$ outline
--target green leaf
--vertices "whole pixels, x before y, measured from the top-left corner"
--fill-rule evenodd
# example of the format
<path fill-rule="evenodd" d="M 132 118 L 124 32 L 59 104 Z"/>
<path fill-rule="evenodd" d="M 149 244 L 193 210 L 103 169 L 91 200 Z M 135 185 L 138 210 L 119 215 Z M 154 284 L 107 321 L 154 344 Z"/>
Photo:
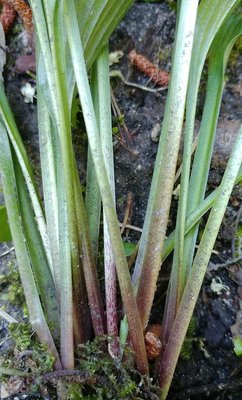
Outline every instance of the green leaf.
<path fill-rule="evenodd" d="M 0 227 L 1 225 L 0 234 L 0 242 L 4 242 L 11 241 L 11 234 L 7 216 L 7 211 L 5 206 L 0 206 Z"/>
<path fill-rule="evenodd" d="M 31 199 L 39 231 L 41 235 L 45 249 L 49 262 L 51 262 L 51 258 L 49 248 L 49 244 L 47 238 L 45 218 L 44 219 L 43 211 L 37 187 L 35 181 L 33 173 L 25 148 L 20 134 L 14 119 L 13 114 L 9 105 L 2 83 L 0 81 L 0 112 L 1 122 L 3 122 L 5 126 L 10 140 L 15 151 L 22 170 L 24 175 L 25 179 Z M 7 209 L 9 205 L 6 203 Z"/>
<path fill-rule="evenodd" d="M 92 7 L 88 6 L 85 6 L 86 10 L 86 19 L 81 31 L 82 41 L 85 52 L 85 57 L 88 68 L 92 65 L 97 56 L 100 52 L 103 46 L 108 40 L 112 33 L 124 16 L 132 4 L 134 0 L 96 0 Z M 91 2 L 89 0 L 85 2 L 87 3 Z"/>
<path fill-rule="evenodd" d="M 86 65 L 88 65 L 88 60 L 84 58 L 78 24 L 75 12 L 73 1 L 69 1 L 65 0 L 64 5 L 65 5 L 64 12 L 68 38 L 73 65 L 84 118 L 91 151 L 102 199 L 104 213 L 108 224 L 108 228 L 112 242 L 112 248 L 114 255 L 119 283 L 121 293 L 128 320 L 130 337 L 133 344 L 136 358 L 137 367 L 143 373 L 148 372 L 148 365 L 141 322 L 131 283 L 129 270 L 121 239 L 120 230 L 112 194 L 109 182 L 100 141 L 99 132 L 92 100 L 88 78 Z"/>
<path fill-rule="evenodd" d="M 11 147 L 7 132 L 1 122 L 0 124 L 0 169 L 2 182 L 11 231 L 12 232 L 18 266 L 27 304 L 30 323 L 41 341 L 46 345 L 47 349 L 55 358 L 55 367 L 60 369 L 61 366 L 58 353 L 45 318 L 32 269 L 31 262 L 28 251 L 20 211 L 20 203 L 16 188 L 16 178 L 13 161 Z"/>
<path fill-rule="evenodd" d="M 238 21 L 226 22 L 230 17 L 232 12 L 239 3 L 239 0 L 216 0 L 212 2 L 208 0 L 203 0 L 199 6 L 194 43 L 186 105 L 186 118 L 183 173 L 181 179 L 181 193 L 184 195 L 178 200 L 183 202 L 180 207 L 181 211 L 180 225 L 184 227 L 185 213 L 187 214 L 195 209 L 204 196 L 206 188 L 206 183 L 214 137 L 224 82 L 223 77 L 223 62 L 227 60 L 224 57 L 225 45 L 229 46 L 228 40 L 230 36 L 233 41 L 233 27 L 238 25 Z M 212 44 L 212 53 L 210 53 L 209 80 L 207 90 L 206 105 L 204 109 L 203 121 L 200 130 L 200 137 L 193 165 L 193 170 L 188 190 L 188 180 L 190 173 L 191 153 L 193 138 L 196 107 L 196 99 L 198 94 L 199 84 L 204 63 Z M 180 242 L 182 243 L 180 247 L 184 246 L 184 252 L 180 249 L 181 258 L 180 263 L 183 267 L 182 276 L 184 288 L 184 278 L 191 265 L 195 249 L 196 235 L 197 229 L 190 233 L 184 245 L 181 238 L 184 233 L 180 230 Z M 224 31 L 225 35 L 222 41 L 219 40 Z"/>
<path fill-rule="evenodd" d="M 136 247 L 136 245 L 132 243 L 127 242 L 123 242 L 124 249 L 126 257 L 127 257 L 131 256 L 134 251 Z"/>
<path fill-rule="evenodd" d="M 179 251 L 179 263 L 180 267 L 181 295 L 184 289 L 188 272 L 191 265 L 194 254 L 198 229 L 198 225 L 190 232 L 184 244 L 184 227 L 185 215 L 196 209 L 199 203 L 203 200 L 207 186 L 207 182 L 215 137 L 217 124 L 224 85 L 225 84 L 224 73 L 230 51 L 237 38 L 241 34 L 242 24 L 242 20 L 240 16 L 231 15 L 228 17 L 224 16 L 224 21 L 217 33 L 210 47 L 206 97 L 200 129 L 198 143 L 193 163 L 191 176 L 189 176 L 190 170 L 190 162 L 188 163 L 189 158 L 191 162 L 191 144 L 193 140 L 193 130 L 190 131 L 191 111 L 194 117 L 195 108 L 193 82 L 191 77 L 191 86 L 189 89 L 187 111 L 188 109 L 187 129 L 185 137 L 184 153 L 183 158 L 184 160 L 180 191 L 182 195 L 179 200 L 179 219 L 177 229 L 179 229 L 179 239 L 180 245 L 177 241 L 176 254 L 177 256 Z M 198 70 L 199 66 L 197 62 L 191 66 L 193 72 Z M 199 35 L 196 42 L 203 49 Z M 203 32 L 203 26 L 201 26 L 202 19 L 199 23 Z M 211 24 L 211 29 L 214 29 L 213 24 Z M 225 13 L 228 8 L 225 7 Z M 203 50 L 199 55 L 203 54 Z M 194 72 L 194 76 L 198 75 Z M 198 29 L 197 34 L 200 32 Z"/>
<path fill-rule="evenodd" d="M 240 357 L 241 355 L 242 357 L 242 339 L 239 337 L 237 337 L 233 339 L 234 347 L 234 351 L 236 355 Z"/>

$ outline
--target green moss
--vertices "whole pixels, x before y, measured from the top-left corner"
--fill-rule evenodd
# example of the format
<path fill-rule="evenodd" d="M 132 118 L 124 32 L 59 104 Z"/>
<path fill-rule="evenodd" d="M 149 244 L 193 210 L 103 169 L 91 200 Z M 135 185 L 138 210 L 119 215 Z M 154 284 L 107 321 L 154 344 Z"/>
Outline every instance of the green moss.
<path fill-rule="evenodd" d="M 241 56 L 242 52 L 242 36 L 240 36 L 236 42 L 231 52 L 228 63 L 229 67 L 234 68 L 236 66 L 238 58 Z"/>
<path fill-rule="evenodd" d="M 29 372 L 30 367 L 32 375 L 37 375 L 45 373 L 53 370 L 54 359 L 46 350 L 45 346 L 39 342 L 38 338 L 33 331 L 31 325 L 25 321 L 21 323 L 15 323 L 9 324 L 9 327 L 8 327 L 11 338 L 13 342 L 12 353 L 8 355 L 8 361 L 4 362 L 6 367 Z M 19 357 L 22 353 L 23 357 Z M 27 356 L 26 358 L 25 353 Z"/>
<path fill-rule="evenodd" d="M 1 275 L 0 278 L 0 285 L 1 299 L 3 302 L 7 302 L 9 304 L 22 306 L 24 304 L 25 300 L 24 294 L 18 269 L 16 267 L 14 262 L 10 262 L 8 265 L 9 271 L 9 273 L 5 275 Z"/>
<path fill-rule="evenodd" d="M 130 349 L 126 348 L 124 350 L 124 362 L 122 363 L 118 360 L 113 360 L 107 352 L 107 341 L 111 340 L 106 337 L 100 337 L 84 345 L 79 346 L 76 353 L 76 358 L 78 359 L 77 366 L 79 370 L 89 372 L 90 376 L 96 377 L 96 383 L 92 385 L 82 384 L 71 386 L 67 399 L 73 399 L 100 400 L 104 399 L 108 400 L 127 399 L 125 400 L 134 399 L 137 395 L 142 400 L 142 392 L 144 388 L 144 383 L 139 385 L 142 381 L 142 380 L 138 372 L 134 369 L 133 362 L 133 354 Z M 151 382 L 147 382 L 148 386 Z"/>
<path fill-rule="evenodd" d="M 119 132 L 119 128 L 116 126 L 115 125 L 112 129 L 112 133 L 114 134 L 118 134 Z"/>
<path fill-rule="evenodd" d="M 171 58 L 172 48 L 170 47 L 166 47 L 164 46 L 163 48 L 159 50 L 159 60 L 160 62 L 164 62 L 164 63 L 169 59 Z"/>
<path fill-rule="evenodd" d="M 174 10 L 178 9 L 177 8 L 177 0 L 166 0 L 166 1 L 171 9 Z"/>
<path fill-rule="evenodd" d="M 29 324 L 25 323 L 21 323 L 17 324 L 13 323 L 14 324 L 9 324 L 9 327 L 8 327 L 11 337 L 14 342 L 14 347 L 19 351 L 24 351 L 30 349 L 32 340 L 31 338 L 33 334 Z"/>
<path fill-rule="evenodd" d="M 193 343 L 197 341 L 196 335 L 195 332 L 197 326 L 196 319 L 194 316 L 192 316 L 184 342 L 181 350 L 180 357 L 184 360 L 189 360 L 192 352 Z"/>
<path fill-rule="evenodd" d="M 119 360 L 113 360 L 109 355 L 107 351 L 107 342 L 111 340 L 106 337 L 102 337 L 78 347 L 76 351 L 76 363 L 75 368 L 87 372 L 96 379 L 96 383 L 92 385 L 91 381 L 84 383 L 62 379 L 66 391 L 64 399 L 85 399 L 89 400 L 93 399 L 98 400 L 108 399 L 112 400 L 122 399 L 149 398 L 148 393 L 154 393 L 159 389 L 152 387 L 148 378 L 146 383 L 135 369 L 133 361 L 133 352 L 128 348 L 124 348 L 124 356 L 122 364 Z M 39 391 L 38 378 L 44 374 L 53 370 L 53 359 L 39 341 L 27 320 L 24 316 L 21 323 L 9 324 L 9 334 L 12 344 L 4 358 L 0 360 L 0 365 L 10 371 L 18 371 L 22 373 L 26 373 L 26 378 L 19 378 L 24 380 L 27 386 L 28 391 L 35 393 Z M 24 296 L 18 271 L 11 263 L 9 275 L 0 277 L 0 285 L 7 297 L 7 301 L 16 302 L 24 309 L 24 313 L 27 315 L 26 306 L 24 300 Z M 59 387 L 61 382 L 57 380 L 56 382 L 49 382 L 45 384 L 48 392 L 53 393 L 53 398 L 56 398 L 56 391 Z M 1 377 L 6 385 L 10 384 L 9 375 L 5 375 Z M 31 379 L 31 376 L 37 379 Z"/>

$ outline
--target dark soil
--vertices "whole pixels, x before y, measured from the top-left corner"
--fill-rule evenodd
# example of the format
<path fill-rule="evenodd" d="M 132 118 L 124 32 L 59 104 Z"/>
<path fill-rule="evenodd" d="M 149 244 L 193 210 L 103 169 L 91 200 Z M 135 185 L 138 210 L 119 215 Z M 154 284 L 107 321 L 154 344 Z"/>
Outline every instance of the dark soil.
<path fill-rule="evenodd" d="M 233 256 L 231 252 L 234 236 L 236 216 L 241 203 L 242 193 L 241 186 L 234 190 L 215 248 L 218 253 L 213 255 L 200 295 L 195 314 L 196 325 L 191 346 L 189 350 L 188 359 L 181 358 L 178 364 L 169 397 L 170 400 L 208 399 L 215 400 L 236 400 L 242 398 L 241 361 L 234 353 L 231 332 L 231 326 L 235 323 L 237 313 L 239 309 L 238 286 L 228 265 L 213 269 L 214 265 L 224 263 Z M 132 192 L 132 217 L 130 224 L 142 228 L 157 148 L 157 143 L 151 140 L 151 132 L 155 125 L 162 123 L 167 91 L 157 91 L 153 93 L 131 87 L 125 84 L 117 78 L 112 78 L 111 82 L 115 97 L 129 131 L 129 136 L 122 131 L 118 142 L 115 146 L 115 167 L 117 191 L 117 206 L 120 219 L 122 221 L 126 206 L 128 192 Z M 162 69 L 170 71 L 175 22 L 175 12 L 165 3 L 136 3 L 111 38 L 110 51 L 122 50 L 124 54 L 119 63 L 112 66 L 111 69 L 119 69 L 128 81 L 152 88 L 154 87 L 147 77 L 133 68 L 128 59 L 128 53 L 133 49 L 147 57 Z M 235 136 L 242 119 L 241 96 L 242 81 L 241 66 L 241 55 L 234 65 L 229 65 L 227 73 L 228 79 L 223 98 L 208 191 L 212 189 L 219 183 Z M 31 155 L 34 165 L 38 165 L 38 142 L 36 116 L 36 105 L 25 104 L 19 90 L 22 85 L 31 79 L 25 74 L 16 74 L 12 66 L 17 53 L 15 47 L 20 47 L 21 41 L 16 35 L 14 41 L 10 42 L 10 66 L 5 82 L 7 94 L 17 122 Z M 156 311 L 152 317 L 152 321 L 161 323 L 166 282 L 159 280 L 155 301 Z M 214 292 L 211 287 L 212 280 L 220 280 L 227 287 L 219 292 Z M 133 241 L 139 239 L 139 232 L 126 231 L 127 240 Z M 0 258 L 0 267 L 4 272 L 8 255 Z M 6 334 L 6 326 L 1 322 L 0 329 L 1 340 Z M 163 267 L 167 276 L 169 272 L 169 263 Z M 0 343 L 0 352 L 4 349 L 3 339 Z M 203 96 L 202 92 L 199 99 L 202 106 Z M 173 207 L 175 210 L 176 202 L 174 197 Z M 171 227 L 175 224 L 171 218 Z M 199 111 L 197 124 L 199 127 Z M 28 49 L 20 50 L 26 53 Z"/>

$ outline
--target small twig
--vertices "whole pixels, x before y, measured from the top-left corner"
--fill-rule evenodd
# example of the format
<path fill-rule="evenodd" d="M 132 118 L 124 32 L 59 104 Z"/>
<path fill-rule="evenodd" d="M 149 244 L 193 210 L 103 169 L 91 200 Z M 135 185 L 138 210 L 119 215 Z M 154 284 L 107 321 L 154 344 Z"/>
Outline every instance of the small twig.
<path fill-rule="evenodd" d="M 113 136 L 116 138 L 117 142 L 113 144 L 116 145 L 114 144 L 119 144 L 123 146 L 125 149 L 126 150 L 134 157 L 138 157 L 138 153 L 132 150 L 125 144 L 123 140 L 118 137 L 118 136 L 113 133 Z"/>
<path fill-rule="evenodd" d="M 132 212 L 132 193 L 130 192 L 128 192 L 127 198 L 127 202 L 125 212 L 123 221 L 121 229 L 121 234 L 122 234 L 127 226 L 127 222 L 130 221 Z"/>
<path fill-rule="evenodd" d="M 137 227 L 133 225 L 127 224 L 126 223 L 126 228 L 136 231 L 142 233 L 142 228 Z M 119 223 L 119 226 L 122 227 L 123 223 Z"/>
<path fill-rule="evenodd" d="M 9 53 L 9 49 L 6 45 L 4 48 L 1 44 L 0 47 L 0 48 L 3 52 L 8 53 Z M 0 20 L 0 22 L 1 22 L 1 21 Z"/>
<path fill-rule="evenodd" d="M 1 317 L 7 321 L 9 323 L 18 323 L 18 321 L 10 315 L 4 311 L 5 310 L 0 309 L 0 317 Z"/>
<path fill-rule="evenodd" d="M 133 82 L 131 82 L 125 79 L 125 78 L 121 72 L 122 71 L 116 70 L 112 70 L 110 73 L 110 77 L 117 77 L 121 79 L 125 85 L 129 86 L 145 91 L 154 93 L 163 91 L 167 89 L 168 87 L 168 86 L 155 89 L 147 87 L 147 86 L 140 85 Z"/>
<path fill-rule="evenodd" d="M 33 373 L 20 371 L 19 370 L 0 367 L 0 373 L 3 375 L 17 376 L 25 378 L 31 378 L 38 384 L 54 380 L 58 380 L 64 378 L 67 380 L 78 381 L 76 382 L 81 383 L 94 384 L 98 382 L 102 383 L 102 378 L 90 373 L 86 371 L 76 370 L 61 370 L 49 372 L 39 376 L 37 376 Z"/>
<path fill-rule="evenodd" d="M 29 373 L 21 371 L 15 369 L 2 367 L 0 365 L 0 374 L 3 375 L 13 376 L 17 376 L 25 378 L 26 377 L 30 377 L 31 375 L 31 373 Z"/>
<path fill-rule="evenodd" d="M 232 259 L 220 264 L 217 264 L 209 263 L 207 270 L 208 272 L 215 271 L 216 271 L 221 268 L 225 268 L 229 266 L 237 263 L 241 261 L 242 261 L 242 256 L 240 256 L 240 257 Z"/>
<path fill-rule="evenodd" d="M 66 378 L 77 381 L 82 383 L 95 384 L 98 380 L 96 376 L 86 371 L 76 370 L 57 370 L 59 371 L 55 371 L 44 374 L 40 377 L 41 382 L 45 382 L 57 379 Z"/>
<path fill-rule="evenodd" d="M 5 256 L 12 252 L 13 250 L 14 252 L 14 247 L 11 247 L 11 248 L 0 254 L 0 258 Z"/>
<path fill-rule="evenodd" d="M 17 359 L 18 360 L 19 360 L 24 357 L 28 357 L 33 355 L 33 350 L 26 350 L 22 351 L 18 354 Z"/>
<path fill-rule="evenodd" d="M 212 254 L 219 255 L 219 251 L 218 251 L 214 249 L 212 250 Z M 196 247 L 194 248 L 198 249 L 199 248 L 199 244 L 198 244 L 194 246 Z"/>
<path fill-rule="evenodd" d="M 110 90 L 111 94 L 112 106 L 115 116 L 121 118 L 123 114 L 122 114 L 120 109 L 117 103 L 116 98 L 112 90 L 112 89 Z M 129 139 L 127 140 L 132 141 L 132 138 L 130 134 L 127 126 L 124 120 L 121 127 L 121 124 L 119 124 L 118 123 L 121 134 L 124 131 L 126 135 L 126 139 L 125 137 L 124 140 Z"/>

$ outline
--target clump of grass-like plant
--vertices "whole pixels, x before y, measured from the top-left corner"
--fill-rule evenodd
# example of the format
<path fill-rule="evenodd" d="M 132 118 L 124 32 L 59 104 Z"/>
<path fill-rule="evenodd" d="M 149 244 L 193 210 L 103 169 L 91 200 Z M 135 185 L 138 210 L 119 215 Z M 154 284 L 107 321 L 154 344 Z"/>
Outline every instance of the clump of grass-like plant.
<path fill-rule="evenodd" d="M 166 398 L 212 250 L 234 184 L 241 180 L 242 142 L 242 129 L 240 129 L 222 180 L 218 188 L 205 198 L 209 169 L 224 83 L 224 73 L 229 54 L 242 29 L 242 18 L 235 13 L 240 0 L 201 0 L 182 0 L 178 3 L 176 33 L 171 75 L 161 135 L 146 214 L 133 275 L 130 275 L 115 207 L 115 198 L 108 51 L 108 38 L 131 4 L 131 0 L 116 1 L 31 0 L 35 28 L 37 69 L 36 73 L 39 137 L 42 180 L 44 198 L 42 203 L 27 155 L 1 82 L 0 93 L 0 168 L 7 212 L 31 324 L 39 339 L 54 358 L 54 370 L 72 370 L 78 367 L 74 361 L 74 347 L 91 339 L 93 333 L 97 337 L 107 334 L 114 338 L 108 343 L 107 350 L 114 359 L 122 363 L 122 352 L 118 341 L 125 342 L 129 334 L 137 368 L 143 376 L 149 374 L 144 335 L 149 319 L 161 264 L 173 249 L 173 263 L 163 319 L 161 337 L 163 349 L 156 363 L 156 379 L 161 387 L 162 399 Z M 77 91 L 79 96 L 88 139 L 88 158 L 85 200 L 80 183 L 72 142 L 71 117 Z M 175 231 L 166 239 L 166 233 L 181 138 L 184 124 L 184 145 L 178 209 Z M 209 60 L 207 90 L 196 152 L 192 163 L 192 149 L 197 95 L 203 67 L 207 56 Z M 102 298 L 97 275 L 99 237 L 104 237 L 105 299 Z M 210 214 L 197 250 L 195 251 L 199 221 L 210 208 Z M 125 316 L 122 322 L 118 320 L 116 285 L 119 285 Z M 103 224 L 100 223 L 101 207 L 103 211 Z"/>

